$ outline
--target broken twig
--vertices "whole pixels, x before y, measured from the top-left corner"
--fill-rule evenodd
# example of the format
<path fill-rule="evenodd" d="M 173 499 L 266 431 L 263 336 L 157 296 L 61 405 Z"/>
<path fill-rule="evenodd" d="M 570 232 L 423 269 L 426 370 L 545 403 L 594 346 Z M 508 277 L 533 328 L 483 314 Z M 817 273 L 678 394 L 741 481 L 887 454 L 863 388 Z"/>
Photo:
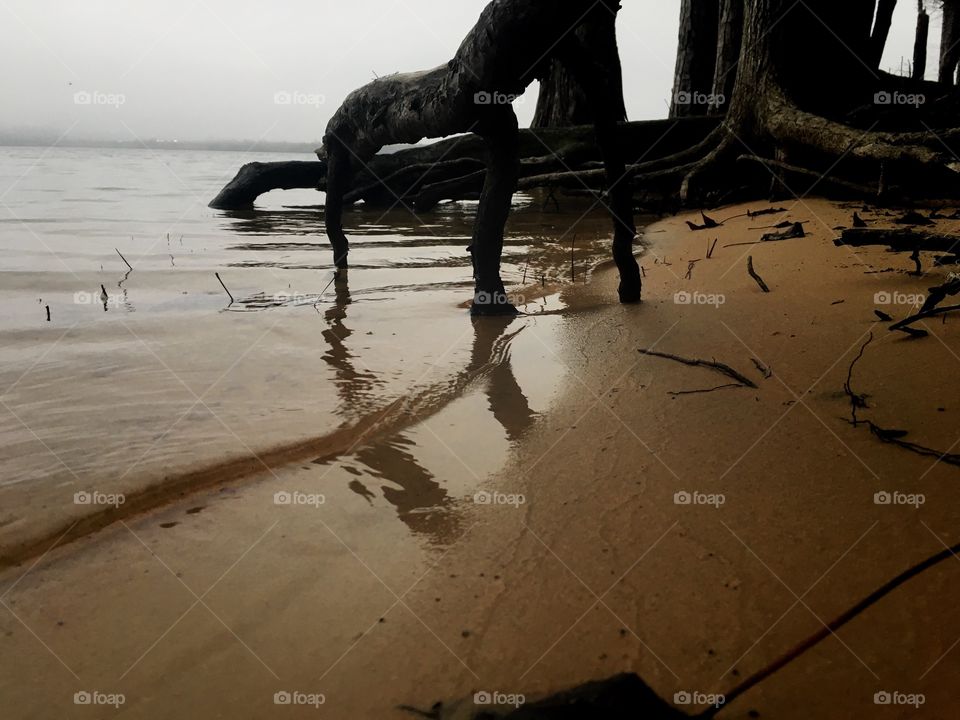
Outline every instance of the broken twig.
<path fill-rule="evenodd" d="M 235 302 L 235 300 L 232 294 L 227 287 L 221 278 L 218 272 L 216 272 L 215 275 L 219 282 L 230 298 L 231 304 Z"/>
<path fill-rule="evenodd" d="M 749 255 L 747 265 L 748 273 L 757 283 L 761 290 L 765 293 L 770 293 L 771 291 L 765 282 L 754 269 L 753 260 L 752 256 Z"/>

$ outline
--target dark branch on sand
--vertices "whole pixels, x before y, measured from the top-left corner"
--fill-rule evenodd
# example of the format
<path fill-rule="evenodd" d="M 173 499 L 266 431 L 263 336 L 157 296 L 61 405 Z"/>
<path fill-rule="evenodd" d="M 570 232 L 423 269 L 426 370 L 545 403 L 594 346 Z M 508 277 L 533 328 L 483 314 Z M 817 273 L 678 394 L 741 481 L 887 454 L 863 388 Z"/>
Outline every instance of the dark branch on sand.
<path fill-rule="evenodd" d="M 645 355 L 672 360 L 690 366 L 709 368 L 731 378 L 741 385 L 747 387 L 756 389 L 758 386 L 752 381 L 726 364 L 715 361 L 709 361 L 705 360 L 684 358 L 673 354 L 656 351 L 649 349 L 641 349 L 637 351 Z"/>
<path fill-rule="evenodd" d="M 748 274 L 756 281 L 761 290 L 765 293 L 770 293 L 771 291 L 765 282 L 754 269 L 753 260 L 752 256 L 749 256 L 747 263 Z"/>
<path fill-rule="evenodd" d="M 939 451 L 904 439 L 909 435 L 909 431 L 898 429 L 889 429 L 881 427 L 869 420 L 859 419 L 858 410 L 868 408 L 865 394 L 855 393 L 852 387 L 852 380 L 854 369 L 863 357 L 867 348 L 875 338 L 872 333 L 867 341 L 862 345 L 858 354 L 851 363 L 848 369 L 847 379 L 844 384 L 844 390 L 851 402 L 851 418 L 850 422 L 855 428 L 865 424 L 873 435 L 884 443 L 891 444 L 919 455 L 937 458 L 938 462 L 960 467 L 960 454 Z"/>

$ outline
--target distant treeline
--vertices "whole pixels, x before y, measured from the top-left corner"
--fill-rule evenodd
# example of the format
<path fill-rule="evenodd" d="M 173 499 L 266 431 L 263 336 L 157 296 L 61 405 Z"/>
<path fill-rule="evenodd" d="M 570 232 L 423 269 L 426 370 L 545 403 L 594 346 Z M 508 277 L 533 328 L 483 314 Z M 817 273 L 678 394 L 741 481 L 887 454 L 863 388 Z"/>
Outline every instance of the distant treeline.
<path fill-rule="evenodd" d="M 120 141 L 91 139 L 89 140 L 66 138 L 60 140 L 54 135 L 12 135 L 0 133 L 0 146 L 29 147 L 33 146 L 48 147 L 53 145 L 66 148 L 139 149 L 174 150 L 186 150 L 307 154 L 313 156 L 316 148 L 322 143 L 318 140 L 314 143 L 302 143 L 259 141 L 205 141 L 129 140 Z"/>

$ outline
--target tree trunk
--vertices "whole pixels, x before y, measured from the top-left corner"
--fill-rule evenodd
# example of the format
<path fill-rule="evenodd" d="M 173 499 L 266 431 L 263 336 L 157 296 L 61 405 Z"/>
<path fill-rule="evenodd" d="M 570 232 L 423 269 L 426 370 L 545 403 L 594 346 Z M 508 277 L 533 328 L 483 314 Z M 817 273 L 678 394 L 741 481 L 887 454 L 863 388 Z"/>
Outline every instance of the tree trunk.
<path fill-rule="evenodd" d="M 535 112 L 531 127 L 537 128 L 564 127 L 587 124 L 592 121 L 592 114 L 583 91 L 559 62 L 552 60 L 546 76 L 540 80 L 540 89 Z"/>
<path fill-rule="evenodd" d="M 960 191 L 960 165 L 955 158 L 958 131 L 944 128 L 931 133 L 916 108 L 892 107 L 903 99 L 892 100 L 886 90 L 893 80 L 870 69 L 873 0 L 806 0 L 802 4 L 784 0 L 747 0 L 742 57 L 726 123 L 726 136 L 683 177 L 681 198 L 689 202 L 713 201 L 730 188 L 745 185 L 756 189 L 779 179 L 780 167 L 810 170 L 810 184 L 788 188 L 791 195 L 827 186 L 820 178 L 824 173 L 844 182 L 829 183 L 834 186 L 872 188 L 928 198 L 951 196 Z M 876 119 L 860 129 L 841 122 L 852 110 L 872 106 L 874 113 L 898 113 L 902 123 L 913 130 L 909 132 L 876 132 Z M 774 161 L 765 164 L 736 162 L 744 154 Z M 792 172 L 793 178 L 801 178 L 804 173 Z M 925 92 L 921 84 L 912 87 Z"/>
<path fill-rule="evenodd" d="M 944 0 L 942 8 L 943 20 L 939 69 L 938 78 L 940 83 L 952 86 L 957 83 L 957 69 L 960 62 L 960 8 L 957 0 Z"/>
<path fill-rule="evenodd" d="M 879 69 L 887 42 L 892 24 L 893 15 L 897 4 L 897 0 L 879 0 L 870 44 L 871 48 L 871 67 Z"/>
<path fill-rule="evenodd" d="M 918 20 L 915 45 L 914 49 L 913 72 L 912 76 L 914 80 L 922 80 L 926 73 L 929 33 L 930 18 L 929 14 L 925 11 L 923 4 L 923 0 L 918 0 L 919 6 Z"/>
<path fill-rule="evenodd" d="M 709 106 L 710 113 L 726 113 L 729 101 L 732 97 L 742 46 L 744 13 L 744 0 L 723 0 L 720 15 L 714 78 Z"/>
<path fill-rule="evenodd" d="M 564 64 L 554 57 L 549 64 L 546 75 L 540 79 L 540 90 L 532 128 L 555 128 L 591 124 L 594 120 L 594 109 L 591 105 L 587 93 L 575 79 Z M 588 37 L 587 25 L 582 25 L 574 32 L 581 47 L 586 47 L 588 43 L 599 53 L 595 70 L 609 75 L 609 84 L 613 91 L 614 112 L 617 122 L 624 122 L 627 118 L 623 93 L 623 83 L 616 29 L 616 13 L 608 12 L 607 16 L 600 17 L 592 22 L 594 36 Z"/>
<path fill-rule="evenodd" d="M 719 0 L 682 0 L 681 7 L 679 40 L 670 117 L 684 117 L 707 114 L 709 110 L 709 97 L 713 89 L 717 57 L 720 10 Z"/>
<path fill-rule="evenodd" d="M 555 60 L 550 63 L 549 73 L 540 81 L 540 90 L 534 117 L 530 128 L 559 128 L 590 124 L 593 116 L 591 107 L 584 91 L 572 77 L 563 65 Z M 620 79 L 618 83 L 619 90 L 617 114 L 620 121 L 627 119 L 622 87 L 622 79 L 618 63 L 616 74 Z"/>

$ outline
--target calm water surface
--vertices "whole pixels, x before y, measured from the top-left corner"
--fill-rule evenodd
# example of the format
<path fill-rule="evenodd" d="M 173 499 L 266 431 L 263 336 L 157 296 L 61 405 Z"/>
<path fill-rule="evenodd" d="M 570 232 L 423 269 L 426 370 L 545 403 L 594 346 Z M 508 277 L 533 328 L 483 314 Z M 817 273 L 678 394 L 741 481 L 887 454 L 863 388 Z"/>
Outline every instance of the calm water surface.
<path fill-rule="evenodd" d="M 264 470 L 293 461 L 315 466 L 314 492 L 338 483 L 351 489 L 358 500 L 402 519 L 413 533 L 442 544 L 454 530 L 456 505 L 503 462 L 509 450 L 546 408 L 564 375 L 554 352 L 562 332 L 563 290 L 570 287 L 571 243 L 579 282 L 602 254 L 608 220 L 585 200 L 566 200 L 563 213 L 541 213 L 538 200 L 518 194 L 505 252 L 504 279 L 513 291 L 531 297 L 524 310 L 544 315 L 474 324 L 463 308 L 473 288 L 467 247 L 475 203 L 449 203 L 420 218 L 403 209 L 386 211 L 357 207 L 345 218 L 352 245 L 350 276 L 335 281 L 323 227 L 322 195 L 309 191 L 279 191 L 263 197 L 253 212 L 215 212 L 205 205 L 245 161 L 305 158 L 188 151 L 2 148 L 0 152 L 0 519 L 0 542 L 11 543 L 43 524 L 84 513 L 73 501 L 76 491 L 135 493 L 188 472 L 241 457 L 264 457 Z M 232 303 L 214 274 L 218 273 L 235 299 Z"/>

